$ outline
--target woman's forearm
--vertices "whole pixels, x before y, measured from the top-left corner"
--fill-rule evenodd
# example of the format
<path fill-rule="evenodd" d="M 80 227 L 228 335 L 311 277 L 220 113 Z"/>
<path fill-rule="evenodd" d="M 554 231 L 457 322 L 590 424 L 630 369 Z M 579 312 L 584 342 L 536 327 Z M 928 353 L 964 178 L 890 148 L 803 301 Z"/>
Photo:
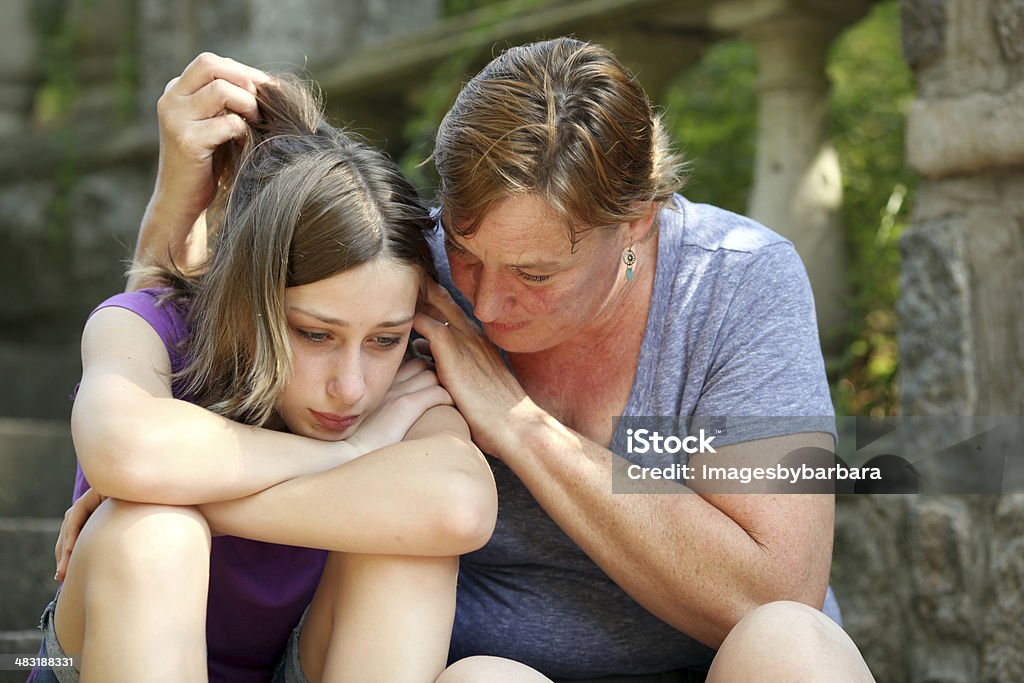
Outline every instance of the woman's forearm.
<path fill-rule="evenodd" d="M 169 267 L 173 264 L 182 269 L 188 270 L 201 264 L 206 255 L 207 241 L 206 211 L 197 216 L 191 211 L 183 212 L 174 208 L 182 203 L 162 200 L 158 193 L 151 198 L 141 223 L 131 268 L 126 286 L 126 291 L 135 291 L 142 288 L 159 284 L 141 276 L 136 269 L 153 266 Z"/>

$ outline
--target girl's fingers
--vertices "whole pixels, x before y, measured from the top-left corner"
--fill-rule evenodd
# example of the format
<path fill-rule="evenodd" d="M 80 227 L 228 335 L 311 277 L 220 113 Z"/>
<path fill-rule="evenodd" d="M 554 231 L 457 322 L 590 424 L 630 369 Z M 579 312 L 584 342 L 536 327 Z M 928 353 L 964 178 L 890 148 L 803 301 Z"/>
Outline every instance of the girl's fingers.
<path fill-rule="evenodd" d="M 416 338 L 411 344 L 413 353 L 420 359 L 424 361 L 433 370 L 433 357 L 430 348 L 430 341 L 424 338 Z"/>
<path fill-rule="evenodd" d="M 423 371 L 429 369 L 427 363 L 421 359 L 413 358 L 403 362 L 396 374 L 393 384 L 397 384 L 405 381 L 413 377 Z"/>
<path fill-rule="evenodd" d="M 393 385 L 391 391 L 392 395 L 397 396 L 411 393 L 439 384 L 436 374 L 432 370 L 424 369 L 423 370 Z"/>

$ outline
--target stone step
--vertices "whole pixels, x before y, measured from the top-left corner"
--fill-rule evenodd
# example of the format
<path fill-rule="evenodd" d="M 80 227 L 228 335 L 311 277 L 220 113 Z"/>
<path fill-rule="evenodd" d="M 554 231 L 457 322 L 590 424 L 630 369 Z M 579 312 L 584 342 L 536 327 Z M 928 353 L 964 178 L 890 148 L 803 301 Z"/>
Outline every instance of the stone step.
<path fill-rule="evenodd" d="M 61 519 L 19 518 L 0 518 L 0 631 L 18 631 L 31 629 L 37 626 L 40 614 L 55 593 L 57 585 L 53 578 L 55 568 L 54 547 L 61 523 Z"/>
<path fill-rule="evenodd" d="M 38 629 L 34 628 L 30 630 L 6 631 L 0 631 L 0 654 L 33 656 L 38 652 L 41 640 L 41 633 Z M 0 683 L 24 683 L 29 672 L 22 670 L 6 670 L 0 669 Z"/>
<path fill-rule="evenodd" d="M 47 346 L 0 343 L 0 375 L 3 379 L 4 388 L 0 395 L 0 415 L 11 417 L 46 418 L 66 419 L 70 416 L 71 402 L 69 397 L 81 375 L 80 351 L 77 345 Z"/>
<path fill-rule="evenodd" d="M 75 470 L 75 457 L 68 420 L 48 420 L 21 418 L 0 418 L 0 493 L 0 517 L 62 517 L 71 500 Z"/>

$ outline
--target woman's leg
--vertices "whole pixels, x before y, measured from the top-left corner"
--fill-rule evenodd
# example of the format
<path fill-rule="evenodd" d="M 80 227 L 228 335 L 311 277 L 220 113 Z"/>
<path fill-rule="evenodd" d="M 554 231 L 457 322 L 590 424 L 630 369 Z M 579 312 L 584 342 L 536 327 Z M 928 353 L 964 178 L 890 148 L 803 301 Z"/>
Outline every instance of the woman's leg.
<path fill-rule="evenodd" d="M 498 657 L 484 656 L 475 656 L 459 660 L 446 669 L 435 683 L 479 683 L 485 681 L 489 683 L 551 683 L 550 679 L 530 667 L 515 661 Z"/>
<path fill-rule="evenodd" d="M 195 508 L 139 504 L 107 499 L 92 515 L 77 541 L 56 607 L 54 627 L 64 652 L 77 657 L 82 681 L 205 681 L 207 677 L 205 640 L 206 602 L 209 577 L 210 533 L 204 517 Z"/>
<path fill-rule="evenodd" d="M 454 616 L 458 558 L 448 558 L 370 555 L 331 553 L 316 593 L 306 616 L 299 643 L 300 660 L 304 674 L 310 682 L 411 683 L 432 683 L 445 666 Z"/>
<path fill-rule="evenodd" d="M 875 681 L 856 646 L 842 628 L 821 612 L 801 603 L 780 601 L 763 605 L 744 617 L 727 636 L 713 662 L 707 678 L 707 683 L 738 683 L 753 682 L 766 683 L 796 681 L 803 683 L 868 683 Z"/>

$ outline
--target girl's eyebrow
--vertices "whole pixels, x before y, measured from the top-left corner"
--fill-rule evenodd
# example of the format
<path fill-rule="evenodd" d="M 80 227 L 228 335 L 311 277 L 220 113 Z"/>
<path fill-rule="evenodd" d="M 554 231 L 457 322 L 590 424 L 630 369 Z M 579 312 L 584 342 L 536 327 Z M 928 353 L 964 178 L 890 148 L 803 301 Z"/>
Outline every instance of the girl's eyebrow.
<path fill-rule="evenodd" d="M 349 321 L 342 320 L 310 310 L 294 306 L 288 309 L 316 319 L 328 325 L 339 327 L 350 327 Z M 394 327 L 399 327 L 411 323 L 415 317 L 415 313 L 399 320 L 387 320 L 377 323 L 375 327 L 383 327 L 387 328 Z"/>

